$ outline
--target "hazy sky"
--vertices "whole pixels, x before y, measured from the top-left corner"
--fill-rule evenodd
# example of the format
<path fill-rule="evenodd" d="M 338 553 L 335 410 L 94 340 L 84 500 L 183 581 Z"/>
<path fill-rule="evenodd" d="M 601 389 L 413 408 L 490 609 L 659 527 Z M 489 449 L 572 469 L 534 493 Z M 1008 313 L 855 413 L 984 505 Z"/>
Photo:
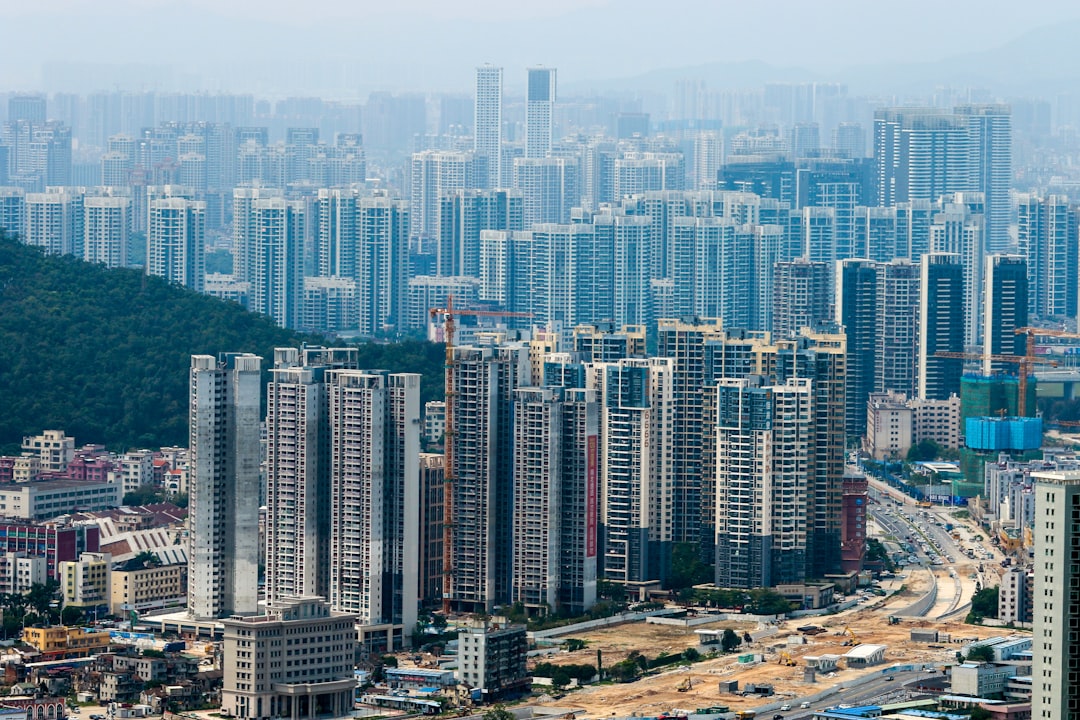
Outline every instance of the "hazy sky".
<path fill-rule="evenodd" d="M 1033 29 L 1080 19 L 1080 5 L 1073 0 L 1035 2 L 912 0 L 884 3 L 873 0 L 663 0 L 547 0 L 525 3 L 508 0 L 317 0 L 309 3 L 292 0 L 3 0 L 0 39 L 5 48 L 0 63 L 0 88 L 29 89 L 70 73 L 75 64 L 103 87 L 116 85 L 114 64 L 141 64 L 168 68 L 174 83 L 205 84 L 205 89 L 253 90 L 274 85 L 295 86 L 314 81 L 306 68 L 322 62 L 340 75 L 324 82 L 364 88 L 470 89 L 472 66 L 488 61 L 507 67 L 507 82 L 512 86 L 527 64 L 558 66 L 561 83 L 586 84 L 661 69 L 717 62 L 758 61 L 839 77 L 850 69 L 887 62 L 926 62 L 998 47 Z"/>

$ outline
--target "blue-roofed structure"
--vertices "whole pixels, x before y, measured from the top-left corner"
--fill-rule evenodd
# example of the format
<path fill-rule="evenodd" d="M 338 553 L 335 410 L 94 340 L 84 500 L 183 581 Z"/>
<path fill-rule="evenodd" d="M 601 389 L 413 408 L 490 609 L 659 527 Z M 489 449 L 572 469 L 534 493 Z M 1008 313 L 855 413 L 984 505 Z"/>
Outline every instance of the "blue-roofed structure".
<path fill-rule="evenodd" d="M 983 451 L 1000 452 L 1004 451 L 1019 452 L 1037 449 L 1042 445 L 1042 419 L 1025 417 L 968 417 L 965 426 L 965 443 L 969 449 Z"/>

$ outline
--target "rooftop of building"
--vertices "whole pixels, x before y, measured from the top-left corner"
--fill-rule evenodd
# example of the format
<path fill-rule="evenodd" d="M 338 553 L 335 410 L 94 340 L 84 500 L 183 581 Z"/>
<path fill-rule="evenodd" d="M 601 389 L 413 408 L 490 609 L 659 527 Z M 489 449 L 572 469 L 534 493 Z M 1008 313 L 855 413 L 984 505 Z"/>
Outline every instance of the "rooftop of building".
<path fill-rule="evenodd" d="M 3 486 L 3 490 L 31 491 L 36 492 L 47 492 L 78 488 L 91 488 L 117 487 L 108 482 L 87 481 L 70 479 L 50 479 L 52 480 L 39 481 Z"/>
<path fill-rule="evenodd" d="M 1039 483 L 1062 485 L 1080 485 L 1080 470 L 1055 471 L 1051 470 L 1031 472 L 1031 478 Z"/>

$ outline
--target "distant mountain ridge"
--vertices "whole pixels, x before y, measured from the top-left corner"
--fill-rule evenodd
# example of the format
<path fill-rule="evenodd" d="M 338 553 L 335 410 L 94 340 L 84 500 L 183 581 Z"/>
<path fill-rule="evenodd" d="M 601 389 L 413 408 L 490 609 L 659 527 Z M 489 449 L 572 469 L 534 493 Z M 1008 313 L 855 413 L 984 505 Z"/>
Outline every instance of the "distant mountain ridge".
<path fill-rule="evenodd" d="M 704 80 L 710 89 L 754 88 L 769 82 L 832 82 L 846 84 L 852 94 L 897 93 L 926 93 L 941 86 L 985 88 L 996 94 L 1022 96 L 1046 95 L 1075 89 L 1080 83 L 1080 46 L 1074 40 L 1080 36 L 1080 20 L 1038 27 L 1000 46 L 988 50 L 951 56 L 940 60 L 910 63 L 867 63 L 830 70 L 793 66 L 777 66 L 764 61 L 720 62 L 660 69 L 633 76 L 568 83 L 569 90 L 588 88 L 599 90 L 670 93 L 678 80 Z"/>

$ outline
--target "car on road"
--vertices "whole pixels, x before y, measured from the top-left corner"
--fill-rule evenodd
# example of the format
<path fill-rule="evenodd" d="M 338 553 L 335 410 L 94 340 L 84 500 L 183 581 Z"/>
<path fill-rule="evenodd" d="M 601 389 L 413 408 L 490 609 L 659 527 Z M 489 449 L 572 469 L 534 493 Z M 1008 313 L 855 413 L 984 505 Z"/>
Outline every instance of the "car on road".
<path fill-rule="evenodd" d="M 805 701 L 800 705 L 800 709 L 806 709 L 810 708 L 811 704 L 809 701 Z"/>
<path fill-rule="evenodd" d="M 894 676 L 890 675 L 885 677 L 885 681 L 890 681 L 888 682 L 894 681 Z"/>
<path fill-rule="evenodd" d="M 789 704 L 786 703 L 780 707 L 781 712 L 782 711 L 790 711 L 793 707 Z"/>

